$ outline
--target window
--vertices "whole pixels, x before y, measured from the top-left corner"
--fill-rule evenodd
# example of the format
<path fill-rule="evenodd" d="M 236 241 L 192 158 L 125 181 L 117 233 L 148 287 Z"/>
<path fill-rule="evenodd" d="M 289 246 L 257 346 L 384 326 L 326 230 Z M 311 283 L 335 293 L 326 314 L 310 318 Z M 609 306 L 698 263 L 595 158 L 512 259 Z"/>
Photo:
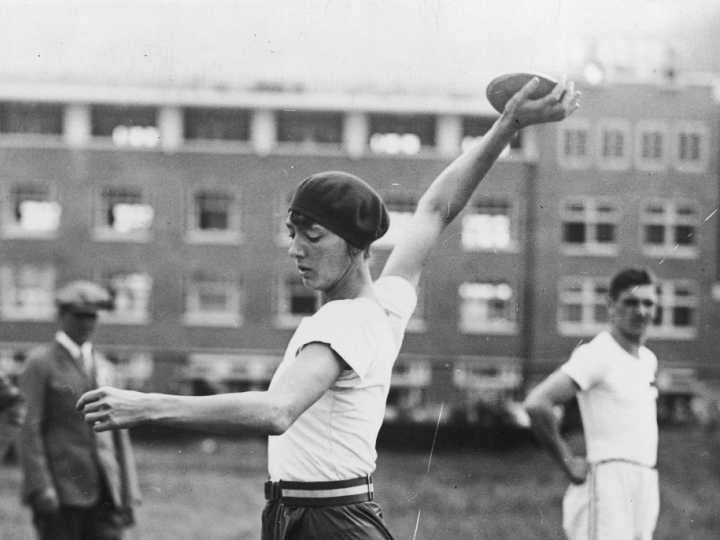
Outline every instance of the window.
<path fill-rule="evenodd" d="M 416 202 L 414 196 L 405 196 L 398 193 L 393 193 L 384 197 L 385 203 L 390 219 L 390 225 L 388 231 L 379 239 L 373 242 L 372 246 L 381 249 L 392 249 L 395 245 L 404 231 L 412 217 L 416 208 Z"/>
<path fill-rule="evenodd" d="M 12 102 L 1 102 L 0 107 L 0 134 L 37 135 L 50 135 L 61 136 L 63 131 L 63 105 L 55 104 Z"/>
<path fill-rule="evenodd" d="M 434 149 L 435 143 L 435 117 L 430 115 L 410 115 L 372 114 L 369 117 L 369 146 L 372 153 L 394 155 L 416 155 L 426 150 Z"/>
<path fill-rule="evenodd" d="M 6 237 L 41 238 L 53 238 L 59 227 L 61 212 L 61 205 L 57 202 L 55 193 L 48 185 L 28 183 L 12 186 L 8 188 L 2 202 L 2 234 Z"/>
<path fill-rule="evenodd" d="M 150 302 L 152 287 L 152 277 L 148 274 L 137 272 L 117 273 L 106 275 L 102 280 L 114 298 L 114 309 L 103 313 L 103 320 L 109 323 L 128 324 L 148 324 L 150 317 Z"/>
<path fill-rule="evenodd" d="M 562 244 L 563 252 L 570 255 L 589 255 L 612 256 L 618 254 L 617 228 L 620 218 L 620 214 L 614 202 L 602 199 L 580 198 L 571 198 L 564 201 L 561 208 L 562 230 Z"/>
<path fill-rule="evenodd" d="M 292 274 L 280 278 L 278 289 L 278 298 L 276 324 L 281 327 L 287 327 L 294 328 L 299 324 L 303 317 L 311 316 L 318 310 L 321 304 L 321 298 L 319 293 L 305 286 L 300 275 Z"/>
<path fill-rule="evenodd" d="M 626 120 L 601 120 L 598 125 L 599 141 L 599 149 L 598 163 L 601 167 L 609 169 L 627 169 L 630 164 L 630 125 Z"/>
<path fill-rule="evenodd" d="M 294 194 L 294 190 L 286 193 L 277 195 L 275 201 L 275 212 L 273 218 L 277 228 L 275 236 L 275 242 L 278 246 L 288 248 L 290 244 L 290 239 L 288 230 L 286 224 L 290 203 Z"/>
<path fill-rule="evenodd" d="M 416 358 L 399 358 L 393 366 L 391 383 L 385 413 L 385 420 L 389 422 L 398 421 L 423 422 L 437 422 L 438 418 L 436 408 L 428 402 L 428 390 L 432 381 L 432 372 L 430 362 L 424 359 Z"/>
<path fill-rule="evenodd" d="M 698 235 L 700 220 L 698 205 L 690 201 L 654 200 L 645 203 L 642 212 L 642 244 L 644 254 L 657 257 L 686 258 L 698 257 Z"/>
<path fill-rule="evenodd" d="M 186 108 L 184 112 L 184 138 L 189 141 L 234 141 L 249 142 L 250 136 L 251 112 L 246 110 L 206 108 Z"/>
<path fill-rule="evenodd" d="M 487 199 L 482 199 L 475 202 L 467 213 L 463 216 L 461 241 L 464 250 L 469 251 L 496 250 L 508 250 L 515 247 L 515 228 L 513 223 L 515 219 L 513 204 L 507 201 Z"/>
<path fill-rule="evenodd" d="M 707 129 L 703 123 L 699 122 L 689 122 L 678 122 L 675 126 L 675 165 L 678 170 L 685 172 L 704 172 L 708 156 L 708 136 Z"/>
<path fill-rule="evenodd" d="M 239 196 L 231 190 L 220 188 L 201 188 L 193 194 L 191 205 L 190 222 L 188 232 L 188 241 L 200 243 L 237 243 L 241 241 L 240 209 Z"/>
<path fill-rule="evenodd" d="M 241 305 L 241 284 L 239 279 L 226 276 L 211 275 L 203 272 L 197 272 L 188 279 L 186 294 L 186 303 L 185 324 L 201 326 L 237 327 L 242 324 Z"/>
<path fill-rule="evenodd" d="M 92 124 L 92 136 L 110 138 L 115 145 L 120 147 L 141 148 L 154 148 L 159 146 L 160 140 L 160 132 L 157 126 L 156 109 L 152 107 L 129 107 L 105 105 L 96 105 L 91 108 Z"/>
<path fill-rule="evenodd" d="M 501 283 L 486 282 L 480 280 L 462 283 L 459 288 L 460 331 L 468 333 L 485 333 L 508 334 L 515 333 L 517 329 L 516 318 L 518 307 L 512 287 L 506 283 Z"/>
<path fill-rule="evenodd" d="M 587 120 L 580 118 L 570 118 L 563 122 L 557 129 L 558 137 L 557 145 L 558 151 L 558 161 L 560 165 L 566 168 L 588 168 L 590 165 L 590 142 L 589 138 L 590 126 Z"/>
<path fill-rule="evenodd" d="M 147 391 L 149 382 L 154 370 L 154 360 L 152 354 L 147 352 L 116 350 L 104 352 L 105 356 L 113 362 L 116 366 L 116 374 L 118 381 L 118 386 L 122 388 L 139 391 Z"/>
<path fill-rule="evenodd" d="M 209 395 L 230 392 L 263 391 L 267 389 L 274 373 L 279 365 L 281 358 L 267 355 L 194 353 L 189 355 L 188 361 L 183 371 L 182 376 L 186 385 L 183 393 L 193 395 Z"/>
<path fill-rule="evenodd" d="M 3 319 L 10 320 L 36 320 L 41 321 L 50 320 L 54 317 L 55 269 L 48 265 L 33 265 L 27 264 L 12 267 L 4 266 L 0 268 L 0 313 Z"/>
<path fill-rule="evenodd" d="M 319 146 L 329 147 L 338 150 L 342 149 L 343 137 L 343 113 L 298 111 L 277 111 L 277 139 L 280 144 L 294 145 L 304 149 L 313 149 Z"/>
<path fill-rule="evenodd" d="M 662 170 L 666 168 L 668 159 L 667 145 L 668 137 L 668 126 L 661 122 L 647 121 L 643 121 L 638 124 L 636 132 L 636 148 L 635 157 L 638 168 L 645 170 Z"/>
<path fill-rule="evenodd" d="M 139 187 L 123 186 L 106 186 L 101 191 L 96 220 L 97 225 L 94 233 L 97 240 L 148 241 L 150 237 L 150 232 L 154 219 L 154 208 L 145 202 L 142 191 Z"/>
<path fill-rule="evenodd" d="M 697 318 L 698 298 L 697 286 L 694 282 L 685 280 L 661 281 L 659 285 L 659 305 L 654 323 L 648 332 L 649 337 L 659 339 L 692 339 L 696 337 L 698 324 Z"/>
<path fill-rule="evenodd" d="M 407 324 L 406 331 L 410 333 L 421 333 L 427 331 L 427 324 L 425 316 L 426 308 L 425 310 L 426 300 L 426 290 L 423 286 L 417 289 L 417 299 L 416 306 Z"/>
<path fill-rule="evenodd" d="M 609 289 L 609 280 L 604 278 L 567 277 L 561 280 L 559 286 L 558 319 L 558 330 L 561 335 L 578 336 L 590 335 L 605 329 L 609 319 L 607 307 L 607 301 Z"/>
<path fill-rule="evenodd" d="M 462 128 L 461 151 L 465 152 L 487 133 L 495 121 L 495 117 L 464 117 L 462 120 Z M 523 131 L 519 131 L 513 137 L 509 145 L 501 153 L 500 158 L 505 158 L 513 156 L 523 156 L 524 142 Z"/>

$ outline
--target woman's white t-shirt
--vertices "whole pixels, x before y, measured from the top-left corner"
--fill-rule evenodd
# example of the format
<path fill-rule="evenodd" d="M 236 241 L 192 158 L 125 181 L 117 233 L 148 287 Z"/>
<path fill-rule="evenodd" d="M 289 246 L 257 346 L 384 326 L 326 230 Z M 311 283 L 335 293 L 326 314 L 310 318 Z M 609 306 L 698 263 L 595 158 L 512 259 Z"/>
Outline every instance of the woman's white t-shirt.
<path fill-rule="evenodd" d="M 417 302 L 415 290 L 410 283 L 400 277 L 391 276 L 377 279 L 373 288 L 380 304 L 365 298 L 332 301 L 324 305 L 312 316 L 302 320 L 290 342 L 270 385 L 294 362 L 299 351 L 309 343 L 326 343 L 349 365 L 330 389 L 315 403 L 282 435 L 269 437 L 268 454 L 269 475 L 272 481 L 328 481 L 349 479 L 371 474 L 375 470 L 376 454 L 375 446 L 377 435 L 384 418 L 387 395 L 390 387 L 392 368 L 400 349 L 406 327 Z"/>

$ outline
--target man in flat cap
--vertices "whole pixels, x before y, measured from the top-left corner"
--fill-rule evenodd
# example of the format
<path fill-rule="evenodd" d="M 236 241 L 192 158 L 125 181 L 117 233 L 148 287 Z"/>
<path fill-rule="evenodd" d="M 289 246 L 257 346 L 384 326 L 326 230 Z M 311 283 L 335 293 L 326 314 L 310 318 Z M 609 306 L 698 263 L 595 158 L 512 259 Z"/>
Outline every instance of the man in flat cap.
<path fill-rule="evenodd" d="M 128 435 L 126 431 L 95 433 L 77 412 L 75 406 L 79 396 L 99 385 L 115 385 L 113 364 L 94 351 L 90 340 L 97 326 L 99 311 L 113 308 L 112 296 L 105 289 L 89 281 L 73 281 L 59 290 L 56 297 L 58 330 L 52 343 L 30 353 L 20 380 L 20 388 L 27 401 L 26 419 L 18 440 L 20 461 L 23 472 L 22 499 L 32 510 L 34 525 L 40 540 L 116 540 L 122 538 L 124 529 L 133 523 L 133 506 L 139 501 L 139 489 Z"/>

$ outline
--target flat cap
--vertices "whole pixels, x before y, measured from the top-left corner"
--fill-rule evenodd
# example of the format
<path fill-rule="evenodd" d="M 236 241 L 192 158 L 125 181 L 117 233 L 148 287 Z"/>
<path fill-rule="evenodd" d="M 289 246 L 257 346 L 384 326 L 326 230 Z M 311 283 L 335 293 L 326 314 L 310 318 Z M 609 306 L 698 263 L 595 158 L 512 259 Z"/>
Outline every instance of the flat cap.
<path fill-rule="evenodd" d="M 88 281 L 78 280 L 67 284 L 58 290 L 56 297 L 56 304 L 61 307 L 74 309 L 74 311 L 94 313 L 100 310 L 111 310 L 114 306 L 114 302 L 112 297 L 108 290 L 92 282 Z"/>
<path fill-rule="evenodd" d="M 288 209 L 303 215 L 330 230 L 357 248 L 365 249 L 374 241 L 383 236 L 389 227 L 389 215 L 381 197 L 370 185 L 354 175 L 337 171 L 329 171 L 310 176 L 299 184 Z"/>

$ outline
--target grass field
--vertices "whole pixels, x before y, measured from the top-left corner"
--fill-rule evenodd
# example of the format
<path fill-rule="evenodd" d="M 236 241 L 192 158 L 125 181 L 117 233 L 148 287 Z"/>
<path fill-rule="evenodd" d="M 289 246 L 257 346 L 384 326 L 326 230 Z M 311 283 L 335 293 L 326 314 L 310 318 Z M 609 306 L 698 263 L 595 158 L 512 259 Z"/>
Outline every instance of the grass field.
<path fill-rule="evenodd" d="M 453 450 L 443 445 L 442 427 L 432 456 L 429 446 L 411 451 L 381 450 L 375 476 L 377 499 L 384 509 L 386 520 L 397 540 L 514 539 L 563 539 L 560 524 L 560 503 L 566 483 L 551 461 L 535 447 L 526 445 L 506 452 L 470 449 Z M 266 478 L 265 442 L 255 440 L 218 440 L 213 452 L 198 439 L 170 443 L 143 439 L 134 441 L 145 501 L 138 513 L 139 526 L 128 535 L 128 540 L 234 540 L 259 538 L 259 514 L 263 506 L 262 485 Z M 666 429 L 661 432 L 659 463 L 661 479 L 661 516 L 655 540 L 717 540 L 720 535 L 720 437 L 693 429 Z M 5 464 L 0 469 L 0 540 L 33 539 L 28 512 L 18 504 L 19 471 L 15 465 Z"/>

